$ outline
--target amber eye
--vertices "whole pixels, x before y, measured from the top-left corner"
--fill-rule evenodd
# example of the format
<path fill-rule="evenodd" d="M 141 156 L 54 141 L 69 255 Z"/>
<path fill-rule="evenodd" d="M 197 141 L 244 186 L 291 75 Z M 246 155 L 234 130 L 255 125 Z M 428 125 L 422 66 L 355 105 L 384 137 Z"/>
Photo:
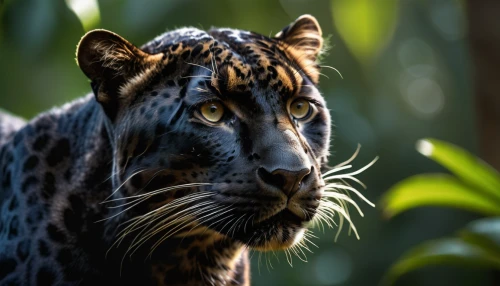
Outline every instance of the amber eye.
<path fill-rule="evenodd" d="M 203 104 L 200 109 L 200 112 L 204 118 L 210 122 L 214 123 L 219 121 L 222 117 L 224 113 L 224 108 L 222 104 L 218 102 L 210 102 Z"/>
<path fill-rule="evenodd" d="M 294 101 L 293 101 L 290 107 L 290 112 L 292 116 L 296 119 L 304 119 L 309 116 L 311 112 L 310 113 L 311 108 L 310 104 L 307 100 L 303 99 L 298 99 Z"/>

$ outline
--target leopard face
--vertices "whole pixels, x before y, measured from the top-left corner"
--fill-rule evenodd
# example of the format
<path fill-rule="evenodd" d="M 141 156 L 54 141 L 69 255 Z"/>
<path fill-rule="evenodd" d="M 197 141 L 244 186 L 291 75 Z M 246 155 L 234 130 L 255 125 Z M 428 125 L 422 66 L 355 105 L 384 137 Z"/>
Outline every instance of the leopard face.
<path fill-rule="evenodd" d="M 130 231 L 143 230 L 141 239 L 155 237 L 160 241 L 172 236 L 207 232 L 229 237 L 253 248 L 266 250 L 285 249 L 300 241 L 307 225 L 315 216 L 324 185 L 320 172 L 328 154 L 330 131 L 330 117 L 324 100 L 317 88 L 319 69 L 316 58 L 322 47 L 321 28 L 312 16 L 302 16 L 272 39 L 249 31 L 216 29 L 206 32 L 195 29 L 184 29 L 161 36 L 139 49 L 118 35 L 102 30 L 92 31 L 82 38 L 77 55 L 79 65 L 92 82 L 94 93 L 110 120 L 111 137 L 114 147 L 113 175 L 119 190 L 113 199 L 138 205 L 126 211 L 134 221 L 129 227 Z"/>
<path fill-rule="evenodd" d="M 213 29 L 206 32 L 193 28 L 184 28 L 165 33 L 139 48 L 114 33 L 103 30 L 91 31 L 82 38 L 77 49 L 77 61 L 84 74 L 91 80 L 92 94 L 42 114 L 27 122 L 0 111 L 0 284 L 88 285 L 250 285 L 248 248 L 259 250 L 285 250 L 302 258 L 295 247 L 307 247 L 310 222 L 338 226 L 340 231 L 344 218 L 357 235 L 346 204 L 359 208 L 347 192 L 352 192 L 369 203 L 348 181 L 363 184 L 354 176 L 368 167 L 345 174 L 337 172 L 350 168 L 353 157 L 326 172 L 330 133 L 330 115 L 318 88 L 319 70 L 317 59 L 322 47 L 321 29 L 313 17 L 305 14 L 272 38 L 250 32 L 230 29 Z"/>

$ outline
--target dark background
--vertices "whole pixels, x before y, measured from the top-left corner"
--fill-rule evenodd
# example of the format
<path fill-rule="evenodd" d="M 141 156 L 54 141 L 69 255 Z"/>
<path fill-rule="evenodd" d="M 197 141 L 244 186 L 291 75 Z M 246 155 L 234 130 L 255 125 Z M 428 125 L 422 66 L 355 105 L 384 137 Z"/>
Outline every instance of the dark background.
<path fill-rule="evenodd" d="M 475 215 L 454 209 L 422 208 L 409 211 L 390 220 L 385 219 L 378 202 L 382 194 L 397 182 L 414 174 L 445 170 L 415 151 L 415 142 L 421 138 L 432 137 L 449 141 L 479 155 L 479 144 L 471 67 L 473 62 L 469 46 L 467 6 L 464 1 L 446 0 L 311 1 L 291 0 L 272 1 L 204 0 L 101 0 L 99 4 L 100 18 L 86 24 L 86 28 L 104 28 L 116 32 L 137 45 L 141 45 L 164 31 L 186 26 L 208 29 L 212 26 L 229 27 L 255 31 L 267 35 L 274 35 L 300 15 L 308 13 L 316 17 L 330 43 L 330 49 L 322 63 L 340 70 L 343 80 L 334 70 L 324 69 L 320 84 L 321 91 L 327 100 L 334 121 L 331 166 L 350 157 L 359 142 L 362 146 L 361 153 L 353 164 L 358 168 L 380 155 L 376 165 L 359 176 L 369 187 L 364 193 L 378 207 L 372 208 L 360 201 L 365 217 L 353 216 L 361 237 L 359 241 L 345 230 L 334 244 L 335 229 L 314 232 L 320 238 L 313 241 L 320 247 L 309 254 L 307 264 L 294 257 L 292 269 L 281 253 L 271 259 L 273 269 L 266 266 L 264 255 L 254 254 L 252 268 L 253 285 L 377 285 L 387 268 L 409 248 L 427 239 L 451 235 Z M 84 95 L 90 91 L 89 83 L 74 61 L 77 42 L 85 31 L 79 19 L 64 1 L 46 0 L 0 1 L 0 107 L 28 119 L 45 110 Z M 493 280 L 488 270 L 442 267 L 420 269 L 403 277 L 396 285 L 489 285 Z"/>

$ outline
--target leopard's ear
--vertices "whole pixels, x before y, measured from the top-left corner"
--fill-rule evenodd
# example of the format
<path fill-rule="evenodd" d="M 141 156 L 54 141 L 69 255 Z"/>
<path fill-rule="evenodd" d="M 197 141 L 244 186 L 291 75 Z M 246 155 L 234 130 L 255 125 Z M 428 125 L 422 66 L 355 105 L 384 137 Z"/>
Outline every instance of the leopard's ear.
<path fill-rule="evenodd" d="M 312 79 L 314 83 L 317 83 L 319 78 L 319 67 L 316 62 L 323 45 L 322 30 L 314 16 L 308 15 L 302 15 L 276 35 L 275 38 L 279 40 L 294 59 L 302 70 Z"/>
<path fill-rule="evenodd" d="M 92 85 L 97 101 L 101 103 L 107 112 L 115 112 L 119 104 L 118 100 L 120 89 L 128 81 L 145 70 L 152 67 L 161 60 L 162 55 L 152 55 L 145 52 L 115 33 L 105 30 L 93 30 L 84 35 L 80 41 L 77 48 L 77 63 L 85 75 L 92 81 Z M 107 114 L 111 116 L 114 114 Z"/>

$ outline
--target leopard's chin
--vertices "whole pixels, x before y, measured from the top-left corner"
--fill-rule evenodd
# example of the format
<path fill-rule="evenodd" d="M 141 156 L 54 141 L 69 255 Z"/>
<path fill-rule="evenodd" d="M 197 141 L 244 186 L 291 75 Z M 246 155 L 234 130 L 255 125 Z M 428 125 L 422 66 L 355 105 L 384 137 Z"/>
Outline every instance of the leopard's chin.
<path fill-rule="evenodd" d="M 267 251 L 284 250 L 289 248 L 301 242 L 305 234 L 306 228 L 302 227 L 297 229 L 296 228 L 293 232 L 289 232 L 289 236 L 284 241 L 282 236 L 277 235 L 269 237 L 267 240 L 262 241 L 258 244 L 252 246 L 253 249 L 261 251 Z"/>
<path fill-rule="evenodd" d="M 243 243 L 252 249 L 261 251 L 282 250 L 287 249 L 302 241 L 308 222 L 296 215 L 288 209 L 284 209 L 276 214 L 258 223 L 251 225 L 250 223 L 243 229 L 231 234 L 232 238 Z"/>
<path fill-rule="evenodd" d="M 253 246 L 254 249 L 262 251 L 282 250 L 290 248 L 301 241 L 306 230 L 306 221 L 287 208 L 266 220 L 266 224 L 272 224 L 271 228 L 276 230 L 268 236 L 266 236 Z"/>

